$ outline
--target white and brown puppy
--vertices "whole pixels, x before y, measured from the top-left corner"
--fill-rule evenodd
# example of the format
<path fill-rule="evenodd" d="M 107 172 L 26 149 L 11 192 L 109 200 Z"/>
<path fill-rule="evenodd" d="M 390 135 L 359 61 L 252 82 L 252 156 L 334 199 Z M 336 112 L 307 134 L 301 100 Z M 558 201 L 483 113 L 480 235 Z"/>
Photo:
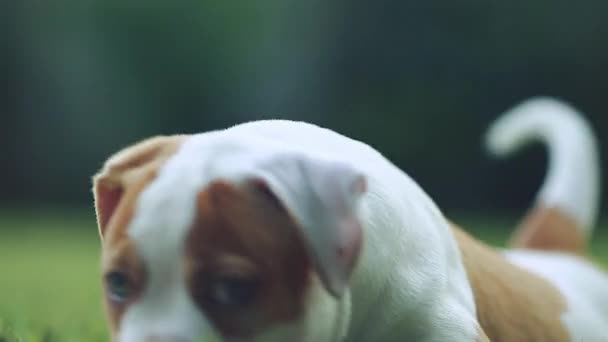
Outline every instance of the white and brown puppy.
<path fill-rule="evenodd" d="M 548 177 L 534 209 L 514 238 L 514 245 L 537 250 L 514 249 L 504 253 L 490 249 L 452 225 L 416 183 L 370 146 L 310 124 L 285 121 L 265 121 L 242 124 L 229 129 L 189 136 L 156 137 L 127 148 L 110 158 L 94 180 L 95 202 L 103 247 L 102 264 L 107 311 L 113 339 L 120 342 L 171 341 L 473 341 L 608 341 L 608 278 L 582 256 L 595 219 L 598 199 L 598 165 L 593 135 L 583 119 L 571 108 L 552 99 L 538 99 L 522 104 L 494 125 L 489 135 L 491 148 L 505 154 L 532 137 L 540 139 L 549 145 L 551 160 Z"/>

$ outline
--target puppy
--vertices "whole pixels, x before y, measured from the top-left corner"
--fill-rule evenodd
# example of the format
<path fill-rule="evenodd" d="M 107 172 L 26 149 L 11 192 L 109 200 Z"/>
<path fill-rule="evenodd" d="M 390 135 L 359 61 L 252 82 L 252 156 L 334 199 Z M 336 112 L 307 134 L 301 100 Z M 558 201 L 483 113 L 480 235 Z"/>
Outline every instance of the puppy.
<path fill-rule="evenodd" d="M 102 245 L 102 270 L 108 321 L 115 342 L 166 341 L 489 341 L 608 341 L 608 277 L 583 256 L 597 213 L 599 184 L 596 144 L 590 128 L 574 109 L 554 99 L 534 99 L 519 105 L 494 124 L 488 134 L 489 147 L 498 154 L 506 154 L 534 138 L 547 144 L 550 154 L 549 172 L 534 207 L 514 236 L 512 250 L 496 251 L 471 237 L 450 222 L 412 179 L 370 146 L 308 123 L 284 121 L 258 121 L 193 136 L 167 136 L 152 138 L 125 149 L 112 156 L 94 179 L 95 206 Z"/>

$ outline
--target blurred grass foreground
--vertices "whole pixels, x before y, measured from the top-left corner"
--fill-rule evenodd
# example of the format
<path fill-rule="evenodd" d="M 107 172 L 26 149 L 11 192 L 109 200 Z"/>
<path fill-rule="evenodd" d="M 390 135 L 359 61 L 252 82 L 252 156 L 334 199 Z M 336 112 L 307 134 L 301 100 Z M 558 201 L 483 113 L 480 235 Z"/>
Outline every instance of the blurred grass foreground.
<path fill-rule="evenodd" d="M 93 213 L 47 212 L 43 213 L 25 212 L 4 212 L 0 217 L 0 341 L 46 342 L 57 341 L 108 341 L 102 307 L 99 271 L 99 261 L 100 245 Z"/>
<path fill-rule="evenodd" d="M 26 212 L 13 211 L 0 213 L 0 341 L 46 342 L 59 341 L 108 341 L 103 313 L 99 275 L 99 261 L 100 245 L 93 212 Z M 514 221 L 500 218 L 453 218 L 476 236 L 494 245 L 503 245 Z M 593 241 L 592 252 L 603 264 L 608 265 L 608 225 L 603 224 L 596 231 Z"/>

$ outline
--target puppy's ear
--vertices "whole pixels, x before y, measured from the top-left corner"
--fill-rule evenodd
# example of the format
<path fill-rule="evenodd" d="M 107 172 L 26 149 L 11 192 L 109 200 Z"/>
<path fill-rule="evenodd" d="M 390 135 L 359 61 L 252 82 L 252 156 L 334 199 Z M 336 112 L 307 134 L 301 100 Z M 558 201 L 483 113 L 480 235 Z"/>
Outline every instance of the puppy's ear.
<path fill-rule="evenodd" d="M 182 140 L 184 136 L 160 136 L 145 140 L 122 150 L 112 156 L 107 160 L 102 168 L 93 178 L 93 192 L 98 225 L 100 236 L 103 240 L 109 222 L 118 206 L 127 186 L 135 181 L 148 170 L 159 166 L 159 163 L 167 159 L 170 155 L 174 153 Z"/>
<path fill-rule="evenodd" d="M 339 162 L 314 158 L 308 156 L 292 154 L 274 156 L 257 164 L 253 171 L 252 180 L 259 185 L 265 186 L 276 197 L 299 227 L 320 278 L 329 292 L 336 297 L 341 296 L 349 280 L 351 273 L 359 255 L 362 243 L 362 229 L 357 210 L 358 200 L 366 190 L 366 178 L 352 166 Z"/>

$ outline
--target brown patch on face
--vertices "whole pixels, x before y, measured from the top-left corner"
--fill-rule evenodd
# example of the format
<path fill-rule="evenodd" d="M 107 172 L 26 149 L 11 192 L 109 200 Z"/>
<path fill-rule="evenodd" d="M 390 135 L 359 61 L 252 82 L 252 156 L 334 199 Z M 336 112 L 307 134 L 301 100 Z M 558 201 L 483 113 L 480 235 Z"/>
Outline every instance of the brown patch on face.
<path fill-rule="evenodd" d="M 560 293 L 552 284 L 540 277 L 510 263 L 500 254 L 471 237 L 454 225 L 452 230 L 460 249 L 465 267 L 474 293 L 477 311 L 477 317 L 482 329 L 491 341 L 522 341 L 551 342 L 570 341 L 569 335 L 560 318 L 567 308 L 565 300 Z"/>
<path fill-rule="evenodd" d="M 571 253 L 579 255 L 585 254 L 587 249 L 587 241 L 580 228 L 574 220 L 561 211 L 555 208 L 537 207 L 525 218 L 523 222 L 513 235 L 510 243 L 512 247 L 546 250 L 552 250 Z"/>
<path fill-rule="evenodd" d="M 148 139 L 119 151 L 108 159 L 99 173 L 94 176 L 93 181 L 94 185 L 93 189 L 98 226 L 100 234 L 103 238 L 105 231 L 117 208 L 127 188 L 134 183 L 139 183 L 141 179 L 149 176 L 150 172 L 155 173 L 177 150 L 186 136 L 161 136 Z"/>
<path fill-rule="evenodd" d="M 99 230 L 102 240 L 102 255 L 101 259 L 103 284 L 105 295 L 104 301 L 109 324 L 114 338 L 119 328 L 121 318 L 129 306 L 137 300 L 144 288 L 146 277 L 145 268 L 133 242 L 127 235 L 127 230 L 133 218 L 136 204 L 140 194 L 156 177 L 159 169 L 177 150 L 183 141 L 184 136 L 172 136 L 151 138 L 120 151 L 108 160 L 101 171 L 94 178 L 94 191 Z M 125 301 L 112 299 L 108 286 L 108 279 L 117 273 L 128 280 L 129 292 L 129 297 Z"/>
<path fill-rule="evenodd" d="M 116 242 L 112 247 L 103 253 L 102 260 L 103 286 L 105 297 L 104 302 L 109 323 L 112 330 L 112 336 L 116 333 L 120 325 L 121 319 L 128 307 L 139 298 L 143 290 L 145 284 L 146 278 L 145 268 L 141 260 L 133 243 L 130 239 L 125 238 Z M 129 298 L 123 301 L 118 301 L 112 298 L 108 285 L 109 277 L 117 273 L 123 275 L 128 279 L 129 289 Z"/>
<path fill-rule="evenodd" d="M 223 181 L 216 181 L 198 195 L 198 217 L 186 243 L 186 255 L 188 266 L 188 282 L 194 301 L 225 337 L 250 337 L 276 323 L 283 323 L 297 319 L 303 312 L 306 291 L 310 283 L 311 264 L 294 222 L 265 190 L 255 187 L 240 189 Z M 236 290 L 238 300 L 227 306 L 222 289 Z"/>
<path fill-rule="evenodd" d="M 156 178 L 156 172 L 150 171 L 137 182 L 127 187 L 121 200 L 106 229 L 106 235 L 102 244 L 102 269 L 106 311 L 113 334 L 118 330 L 120 321 L 125 311 L 139 296 L 145 284 L 145 269 L 134 244 L 127 234 L 127 229 L 133 217 L 136 203 L 140 193 Z M 106 281 L 108 276 L 111 272 L 118 272 L 127 275 L 132 288 L 131 296 L 127 301 L 119 302 L 111 300 Z"/>

